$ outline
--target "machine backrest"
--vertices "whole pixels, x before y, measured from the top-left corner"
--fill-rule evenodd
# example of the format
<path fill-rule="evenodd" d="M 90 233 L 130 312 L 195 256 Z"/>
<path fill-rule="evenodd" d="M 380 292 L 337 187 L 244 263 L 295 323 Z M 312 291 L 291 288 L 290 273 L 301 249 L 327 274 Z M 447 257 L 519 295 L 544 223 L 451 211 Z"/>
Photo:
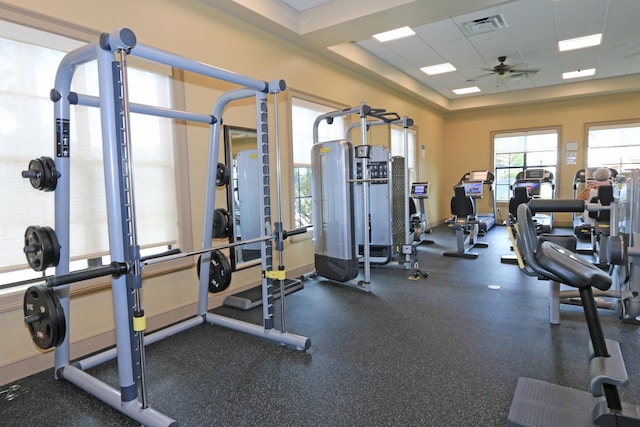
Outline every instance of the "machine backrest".
<path fill-rule="evenodd" d="M 417 214 L 417 208 L 414 200 L 411 196 L 409 199 L 409 211 L 410 217 L 416 214 Z"/>
<path fill-rule="evenodd" d="M 597 190 L 597 196 L 592 198 L 590 201 L 592 203 L 599 203 L 603 206 L 610 206 L 614 200 L 613 191 L 613 185 L 600 185 Z M 595 219 L 601 223 L 608 223 L 610 220 L 610 210 L 603 210 L 599 211 L 590 212 L 589 215 L 590 217 Z"/>
<path fill-rule="evenodd" d="M 459 217 L 471 216 L 475 216 L 476 212 L 475 203 L 473 198 L 465 195 L 465 190 L 464 186 L 456 186 L 454 189 L 454 195 L 451 200 L 451 213 Z"/>
<path fill-rule="evenodd" d="M 517 216 L 517 208 L 520 204 L 524 203 L 528 203 L 531 199 L 531 198 L 526 187 L 515 187 L 513 190 L 513 196 L 509 202 L 509 212 L 515 220 Z"/>
<path fill-rule="evenodd" d="M 536 229 L 536 225 L 534 221 L 530 210 L 527 204 L 520 204 L 517 208 L 517 235 L 516 240 L 518 253 L 522 258 L 524 262 L 524 266 L 523 270 L 526 274 L 542 277 L 548 279 L 560 281 L 556 276 L 539 266 L 536 260 L 536 254 L 540 247 L 540 242 L 537 235 Z"/>

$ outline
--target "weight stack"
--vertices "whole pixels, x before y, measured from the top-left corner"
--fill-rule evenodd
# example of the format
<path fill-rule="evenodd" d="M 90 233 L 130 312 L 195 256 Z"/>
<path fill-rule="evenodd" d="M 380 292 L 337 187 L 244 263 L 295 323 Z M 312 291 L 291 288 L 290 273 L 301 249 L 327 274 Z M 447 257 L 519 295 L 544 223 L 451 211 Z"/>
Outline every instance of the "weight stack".
<path fill-rule="evenodd" d="M 405 159 L 401 156 L 393 156 L 392 159 L 392 207 L 392 228 L 393 248 L 400 249 L 405 242 L 405 221 L 409 220 L 405 216 L 405 196 L 406 192 L 405 179 Z"/>

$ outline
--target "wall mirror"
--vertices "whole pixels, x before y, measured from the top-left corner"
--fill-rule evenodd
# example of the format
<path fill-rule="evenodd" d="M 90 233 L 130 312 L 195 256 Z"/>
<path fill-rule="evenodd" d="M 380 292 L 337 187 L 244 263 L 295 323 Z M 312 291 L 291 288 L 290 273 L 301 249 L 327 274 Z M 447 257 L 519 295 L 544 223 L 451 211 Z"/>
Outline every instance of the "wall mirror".
<path fill-rule="evenodd" d="M 229 242 L 237 242 L 257 238 L 262 235 L 260 216 L 261 181 L 257 145 L 257 134 L 255 129 L 224 125 L 225 163 L 231 167 L 231 179 L 227 189 L 227 207 L 230 225 Z M 259 264 L 261 260 L 261 242 L 235 246 L 230 252 L 230 260 L 233 270 L 237 270 Z"/>

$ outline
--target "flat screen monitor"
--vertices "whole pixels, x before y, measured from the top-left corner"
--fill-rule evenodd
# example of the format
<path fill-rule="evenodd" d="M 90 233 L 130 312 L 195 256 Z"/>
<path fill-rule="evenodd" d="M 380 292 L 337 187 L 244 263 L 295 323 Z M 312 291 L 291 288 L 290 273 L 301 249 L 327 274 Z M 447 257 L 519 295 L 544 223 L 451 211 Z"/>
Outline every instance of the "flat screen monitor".
<path fill-rule="evenodd" d="M 470 172 L 469 177 L 469 181 L 487 181 L 488 177 L 488 171 L 484 170 L 482 171 L 474 171 Z"/>
<path fill-rule="evenodd" d="M 541 179 L 545 178 L 545 171 L 542 169 L 527 169 L 524 174 L 526 179 Z"/>
<path fill-rule="evenodd" d="M 516 182 L 515 186 L 518 187 L 526 187 L 530 196 L 532 197 L 536 197 L 540 196 L 541 186 L 541 181 L 539 180 L 523 180 Z"/>
<path fill-rule="evenodd" d="M 465 191 L 465 196 L 477 198 L 482 197 L 483 191 L 483 181 L 468 181 L 463 184 Z"/>
<path fill-rule="evenodd" d="M 412 184 L 411 189 L 411 197 L 418 198 L 428 198 L 429 196 L 429 189 L 430 183 L 428 182 L 417 182 Z"/>

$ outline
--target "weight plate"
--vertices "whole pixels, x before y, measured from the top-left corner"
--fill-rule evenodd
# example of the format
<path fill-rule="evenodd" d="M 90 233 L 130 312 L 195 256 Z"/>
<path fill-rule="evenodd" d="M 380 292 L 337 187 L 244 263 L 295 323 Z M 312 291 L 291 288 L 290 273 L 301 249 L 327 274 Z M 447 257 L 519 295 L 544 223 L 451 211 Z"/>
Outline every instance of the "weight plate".
<path fill-rule="evenodd" d="M 217 250 L 211 251 L 211 256 L 209 268 L 209 282 L 208 286 L 209 292 L 214 293 L 221 292 L 228 288 L 231 282 L 232 270 L 231 265 L 227 257 L 221 252 Z M 201 255 L 198 259 L 198 278 L 200 278 Z"/>
<path fill-rule="evenodd" d="M 44 156 L 39 158 L 31 160 L 28 167 L 28 174 L 30 182 L 33 188 L 40 190 L 44 190 L 45 192 L 54 191 L 57 185 L 58 174 L 56 169 L 54 159 Z"/>
<path fill-rule="evenodd" d="M 38 271 L 43 271 L 50 267 L 58 266 L 60 256 L 60 245 L 54 230 L 50 227 L 30 226 L 25 230 L 24 246 L 24 250 L 28 263 L 33 270 Z"/>
<path fill-rule="evenodd" d="M 29 287 L 25 293 L 23 309 L 25 320 L 33 341 L 40 349 L 46 349 L 60 345 L 64 340 L 66 332 L 66 322 L 63 309 L 58 299 L 53 290 L 43 285 Z"/>
<path fill-rule="evenodd" d="M 229 235 L 229 213 L 225 209 L 219 208 L 214 210 L 213 227 L 212 234 L 214 238 L 227 238 Z"/>
<path fill-rule="evenodd" d="M 42 190 L 46 192 L 54 191 L 56 189 L 57 185 L 58 174 L 56 169 L 55 162 L 52 158 L 48 157 L 41 157 L 44 167 L 45 175 L 45 179 Z"/>
<path fill-rule="evenodd" d="M 44 189 L 42 184 L 45 179 L 44 174 L 44 166 L 43 162 L 39 159 L 34 159 L 29 162 L 28 169 L 29 173 L 30 171 L 30 176 L 29 180 L 32 187 L 38 190 Z"/>
<path fill-rule="evenodd" d="M 222 163 L 218 163 L 217 165 L 216 178 L 216 186 L 224 186 L 228 184 L 230 180 L 230 176 L 231 174 L 229 169 L 226 165 Z"/>

